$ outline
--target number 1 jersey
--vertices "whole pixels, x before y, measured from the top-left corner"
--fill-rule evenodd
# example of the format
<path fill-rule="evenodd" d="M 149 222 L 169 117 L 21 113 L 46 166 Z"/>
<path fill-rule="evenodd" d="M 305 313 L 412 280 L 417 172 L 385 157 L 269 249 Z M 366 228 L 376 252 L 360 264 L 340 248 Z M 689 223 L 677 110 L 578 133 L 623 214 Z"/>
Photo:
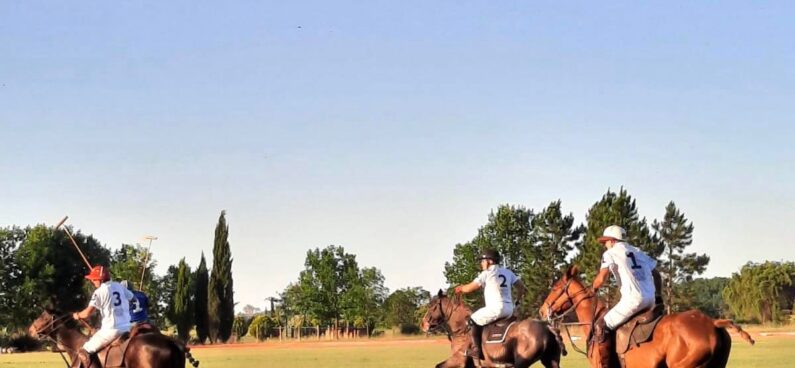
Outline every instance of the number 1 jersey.
<path fill-rule="evenodd" d="M 603 253 L 602 258 L 601 268 L 608 268 L 615 278 L 619 286 L 622 298 L 627 297 L 640 300 L 646 298 L 654 298 L 655 292 L 655 287 L 651 271 L 656 267 L 656 261 L 637 248 L 625 242 L 619 242 Z"/>

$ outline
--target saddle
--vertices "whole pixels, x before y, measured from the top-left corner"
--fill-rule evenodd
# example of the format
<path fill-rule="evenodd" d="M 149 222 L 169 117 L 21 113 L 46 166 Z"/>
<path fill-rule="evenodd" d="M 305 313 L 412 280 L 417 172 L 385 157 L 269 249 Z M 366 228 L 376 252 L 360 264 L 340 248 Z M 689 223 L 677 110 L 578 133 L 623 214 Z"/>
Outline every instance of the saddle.
<path fill-rule="evenodd" d="M 483 327 L 484 342 L 488 344 L 500 344 L 504 342 L 507 333 L 511 326 L 516 323 L 517 319 L 514 315 L 508 317 L 500 319 L 487 325 Z"/>
<path fill-rule="evenodd" d="M 100 364 L 100 367 L 106 368 L 117 367 L 124 367 L 123 359 L 129 343 L 131 339 L 131 334 L 127 332 L 120 336 L 108 345 L 99 351 L 96 355 Z"/>
<path fill-rule="evenodd" d="M 630 319 L 616 330 L 615 339 L 615 348 L 620 358 L 629 351 L 652 339 L 654 329 L 663 316 L 664 308 L 663 304 L 657 304 L 652 307 L 641 311 L 632 316 Z M 623 365 L 623 359 L 621 359 Z"/>
<path fill-rule="evenodd" d="M 124 367 L 124 359 L 129 343 L 135 336 L 148 333 L 159 333 L 159 329 L 150 323 L 141 323 L 133 326 L 130 332 L 125 332 L 108 345 L 103 348 L 96 354 L 92 354 L 91 359 L 91 367 L 112 368 Z M 79 364 L 74 366 L 79 367 Z"/>

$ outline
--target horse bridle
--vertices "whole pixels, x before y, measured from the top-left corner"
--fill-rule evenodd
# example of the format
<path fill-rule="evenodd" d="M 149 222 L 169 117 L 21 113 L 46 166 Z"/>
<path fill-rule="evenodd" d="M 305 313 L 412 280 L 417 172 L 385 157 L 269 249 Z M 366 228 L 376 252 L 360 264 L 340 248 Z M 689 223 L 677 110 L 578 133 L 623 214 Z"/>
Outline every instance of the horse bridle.
<path fill-rule="evenodd" d="M 570 278 L 561 289 L 558 295 L 553 300 L 547 308 L 547 321 L 552 322 L 561 320 L 573 311 L 585 300 L 595 297 L 595 294 L 590 291 L 590 289 L 583 287 L 582 289 L 571 295 L 569 293 L 569 287 L 572 283 Z M 561 307 L 570 302 L 571 306 L 561 313 L 553 314 L 553 307 L 556 303 L 565 293 L 567 301 L 561 304 Z M 586 294 L 578 300 L 574 299 L 578 296 L 584 294 Z"/>
<path fill-rule="evenodd" d="M 442 328 L 447 335 L 448 339 L 451 340 L 452 338 L 452 332 L 449 327 L 449 320 L 452 316 L 455 311 L 460 305 L 455 303 L 450 299 L 450 307 L 448 311 L 450 313 L 445 313 L 441 297 L 440 297 L 434 308 L 438 308 L 440 312 L 441 316 L 441 322 L 433 321 L 432 325 L 429 320 L 429 332 L 438 331 L 440 327 Z"/>
<path fill-rule="evenodd" d="M 54 338 L 51 335 L 58 331 L 65 324 L 59 323 L 72 316 L 69 314 L 65 314 L 57 318 L 53 314 L 50 321 L 40 329 L 38 327 L 36 331 L 37 338 L 47 340 L 55 344 L 57 349 L 65 363 L 67 368 L 71 366 L 71 365 L 67 360 L 60 348 L 58 348 L 59 342 Z M 74 350 L 64 346 L 65 348 L 75 354 Z M 46 331 L 49 330 L 48 334 L 41 331 Z"/>

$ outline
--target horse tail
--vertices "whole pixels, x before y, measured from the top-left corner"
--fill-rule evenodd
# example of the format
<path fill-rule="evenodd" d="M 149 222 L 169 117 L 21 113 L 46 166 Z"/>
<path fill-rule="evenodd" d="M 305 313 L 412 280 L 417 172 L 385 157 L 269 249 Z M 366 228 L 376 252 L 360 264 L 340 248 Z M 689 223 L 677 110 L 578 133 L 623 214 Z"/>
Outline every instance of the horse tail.
<path fill-rule="evenodd" d="M 559 329 L 554 327 L 550 324 L 547 324 L 547 327 L 549 330 L 553 335 L 555 339 L 555 341 L 558 345 L 562 355 L 566 357 L 568 353 L 567 351 L 562 337 Z"/>
<path fill-rule="evenodd" d="M 741 338 L 750 344 L 754 346 L 755 342 L 748 333 L 744 331 L 741 327 L 735 324 L 732 320 L 724 319 L 719 320 L 714 320 L 713 322 L 715 327 L 720 328 L 727 329 L 731 329 L 740 335 Z"/>
<path fill-rule="evenodd" d="M 190 348 L 184 343 L 180 341 L 171 339 L 177 347 L 178 353 L 174 358 L 180 362 L 179 366 L 184 367 L 184 361 L 181 356 L 184 354 L 184 356 L 188 361 L 194 368 L 198 368 L 200 363 L 197 359 L 194 358 L 190 352 Z"/>
<path fill-rule="evenodd" d="M 194 358 L 190 352 L 190 348 L 186 345 L 185 347 L 184 345 L 184 350 L 185 356 L 190 363 L 194 368 L 198 368 L 200 363 L 199 361 Z"/>

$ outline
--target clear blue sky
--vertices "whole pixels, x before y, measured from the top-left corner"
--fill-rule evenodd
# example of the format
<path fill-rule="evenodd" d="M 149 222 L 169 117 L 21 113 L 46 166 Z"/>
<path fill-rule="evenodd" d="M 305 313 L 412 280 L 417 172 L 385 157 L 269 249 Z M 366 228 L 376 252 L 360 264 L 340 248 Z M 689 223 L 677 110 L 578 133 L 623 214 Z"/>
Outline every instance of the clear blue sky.
<path fill-rule="evenodd" d="M 381 268 L 391 289 L 417 285 L 432 289 L 444 286 L 442 271 L 455 243 L 470 240 L 493 207 L 505 202 L 539 209 L 557 199 L 582 222 L 586 211 L 609 188 L 624 186 L 636 197 L 643 217 L 661 218 L 666 203 L 673 199 L 696 225 L 693 249 L 713 257 L 706 275 L 729 275 L 747 261 L 795 259 L 795 235 L 789 230 L 795 219 L 795 121 L 795 21 L 791 3 L 740 2 L 578 3 L 503 1 L 234 2 L 230 3 L 183 1 L 46 2 L 0 2 L 0 225 L 54 223 L 67 213 L 74 224 L 114 248 L 153 233 L 160 270 L 184 257 L 195 267 L 201 251 L 211 253 L 213 229 L 220 210 L 228 210 L 237 301 L 258 306 L 298 277 L 306 250 L 335 243 L 358 255 L 361 264 Z"/>

